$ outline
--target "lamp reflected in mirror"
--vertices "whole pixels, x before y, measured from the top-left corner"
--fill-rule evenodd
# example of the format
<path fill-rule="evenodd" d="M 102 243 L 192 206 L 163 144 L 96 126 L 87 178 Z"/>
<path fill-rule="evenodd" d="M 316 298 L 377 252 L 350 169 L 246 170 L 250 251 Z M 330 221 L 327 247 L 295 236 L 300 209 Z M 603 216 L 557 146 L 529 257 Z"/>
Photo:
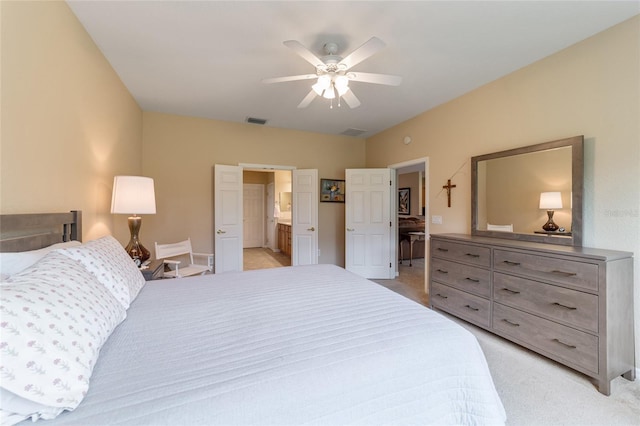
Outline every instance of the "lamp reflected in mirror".
<path fill-rule="evenodd" d="M 562 200 L 560 192 L 542 192 L 540 196 L 539 208 L 547 210 L 548 220 L 542 227 L 543 231 L 552 232 L 558 231 L 559 227 L 553 220 L 554 209 L 563 209 Z"/>

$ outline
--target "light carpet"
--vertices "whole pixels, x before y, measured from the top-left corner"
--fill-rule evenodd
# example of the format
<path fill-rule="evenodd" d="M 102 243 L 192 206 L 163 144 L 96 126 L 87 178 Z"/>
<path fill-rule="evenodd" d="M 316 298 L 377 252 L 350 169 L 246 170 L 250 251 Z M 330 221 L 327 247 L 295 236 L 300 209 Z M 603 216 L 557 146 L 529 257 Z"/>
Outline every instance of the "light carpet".
<path fill-rule="evenodd" d="M 476 336 L 483 350 L 493 377 L 496 388 L 503 402 L 507 415 L 507 425 L 592 425 L 613 426 L 640 425 L 640 379 L 631 382 L 621 377 L 614 379 L 611 386 L 611 396 L 605 396 L 599 393 L 590 378 L 473 325 L 443 313 L 447 317 L 463 326 Z M 374 280 L 385 287 L 428 307 L 428 295 L 416 288 L 415 283 L 404 283 L 399 279 L 394 280 Z"/>

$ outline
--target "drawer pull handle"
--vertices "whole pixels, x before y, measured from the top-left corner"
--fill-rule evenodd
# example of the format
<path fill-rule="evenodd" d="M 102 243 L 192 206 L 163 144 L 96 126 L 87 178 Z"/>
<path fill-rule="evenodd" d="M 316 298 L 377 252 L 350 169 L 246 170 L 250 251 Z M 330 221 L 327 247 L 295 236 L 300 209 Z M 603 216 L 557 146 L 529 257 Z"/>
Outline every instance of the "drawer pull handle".
<path fill-rule="evenodd" d="M 503 288 L 502 290 L 511 294 L 520 294 L 520 291 L 510 290 L 512 289 L 507 288 Z"/>
<path fill-rule="evenodd" d="M 511 266 L 518 266 L 522 263 L 518 262 L 514 262 L 506 260 L 502 262 L 504 263 Z"/>
<path fill-rule="evenodd" d="M 578 348 L 574 345 L 573 345 L 563 342 L 560 340 L 556 338 L 555 338 L 551 340 L 562 345 L 570 349 L 575 349 Z"/>
<path fill-rule="evenodd" d="M 443 252 L 448 252 L 449 250 L 447 249 L 438 247 L 437 250 Z"/>
<path fill-rule="evenodd" d="M 471 277 L 467 277 L 464 279 L 475 283 L 479 283 L 480 281 L 479 279 L 469 278 Z"/>
<path fill-rule="evenodd" d="M 557 302 L 553 302 L 552 305 L 564 308 L 570 310 L 577 310 L 577 308 L 561 304 Z"/>
<path fill-rule="evenodd" d="M 557 270 L 552 270 L 551 273 L 560 275 L 568 277 L 572 276 L 576 276 L 577 274 L 578 273 L 574 273 Z"/>
<path fill-rule="evenodd" d="M 438 270 L 436 271 L 444 274 L 448 274 L 448 271 L 440 269 L 436 269 Z"/>
<path fill-rule="evenodd" d="M 443 299 L 447 299 L 448 298 L 447 296 L 443 296 L 443 295 L 438 293 L 438 294 L 435 295 Z"/>
<path fill-rule="evenodd" d="M 480 256 L 481 255 L 471 253 L 467 253 L 464 255 L 475 258 L 479 258 Z"/>
<path fill-rule="evenodd" d="M 503 322 L 505 322 L 510 325 L 516 327 L 520 326 L 520 324 L 513 322 L 507 319 L 502 319 Z"/>
<path fill-rule="evenodd" d="M 465 307 L 471 310 L 475 311 L 479 311 L 479 308 L 476 308 L 469 305 L 465 305 Z"/>

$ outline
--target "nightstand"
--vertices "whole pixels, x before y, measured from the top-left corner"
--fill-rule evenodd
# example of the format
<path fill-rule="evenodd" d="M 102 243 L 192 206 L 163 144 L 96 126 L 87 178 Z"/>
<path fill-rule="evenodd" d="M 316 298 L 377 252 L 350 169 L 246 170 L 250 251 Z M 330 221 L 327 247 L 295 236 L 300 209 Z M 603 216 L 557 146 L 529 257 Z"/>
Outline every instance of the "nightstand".
<path fill-rule="evenodd" d="M 141 273 L 142 273 L 146 281 L 150 281 L 159 279 L 163 278 L 164 272 L 164 263 L 163 259 L 151 260 L 146 269 L 141 269 Z"/>

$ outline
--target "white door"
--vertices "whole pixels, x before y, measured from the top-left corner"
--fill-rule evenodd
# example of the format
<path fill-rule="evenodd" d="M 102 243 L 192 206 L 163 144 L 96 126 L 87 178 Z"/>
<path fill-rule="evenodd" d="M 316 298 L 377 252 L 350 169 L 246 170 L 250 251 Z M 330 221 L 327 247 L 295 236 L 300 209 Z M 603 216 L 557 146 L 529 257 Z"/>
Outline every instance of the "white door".
<path fill-rule="evenodd" d="M 243 271 L 243 225 L 242 221 L 243 215 L 243 167 L 216 164 L 214 174 L 214 218 L 215 254 L 215 273 L 220 273 L 232 271 Z"/>
<path fill-rule="evenodd" d="M 243 247 L 247 248 L 262 247 L 264 243 L 264 225 L 265 221 L 264 208 L 264 185 L 260 184 L 243 184 Z"/>
<path fill-rule="evenodd" d="M 395 270 L 393 266 L 393 247 L 391 209 L 391 189 L 392 181 L 390 169 L 346 169 L 345 220 L 346 231 L 345 238 L 345 257 L 346 269 L 367 278 L 389 279 L 394 278 Z"/>
<path fill-rule="evenodd" d="M 293 199 L 292 208 L 292 265 L 305 265 L 318 264 L 318 172 L 314 168 L 307 170 L 293 170 L 292 177 L 292 195 Z"/>

